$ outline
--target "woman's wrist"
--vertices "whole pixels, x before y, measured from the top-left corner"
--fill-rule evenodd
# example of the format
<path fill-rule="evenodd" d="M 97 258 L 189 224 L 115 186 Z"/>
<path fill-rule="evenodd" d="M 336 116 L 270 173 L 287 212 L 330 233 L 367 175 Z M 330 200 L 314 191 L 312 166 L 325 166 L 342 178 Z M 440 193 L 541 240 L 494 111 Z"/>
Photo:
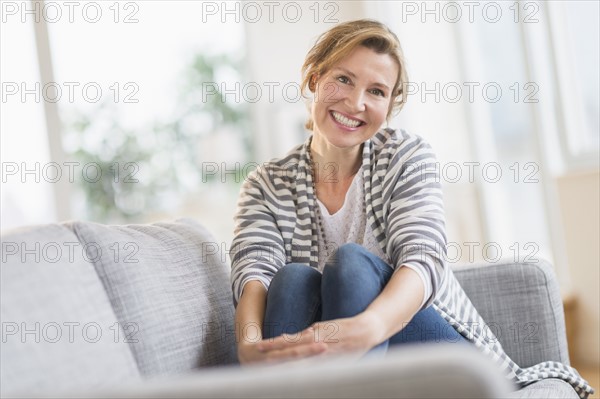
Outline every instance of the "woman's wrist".
<path fill-rule="evenodd" d="M 374 312 L 368 309 L 356 316 L 357 320 L 361 326 L 361 328 L 365 333 L 365 342 L 369 349 L 379 344 L 385 340 L 385 333 L 386 331 L 385 324 L 381 318 Z"/>
<path fill-rule="evenodd" d="M 239 351 L 241 347 L 242 349 L 256 345 L 257 343 L 261 341 L 256 339 L 257 338 L 251 339 L 245 339 L 241 338 L 237 343 L 238 352 Z"/>

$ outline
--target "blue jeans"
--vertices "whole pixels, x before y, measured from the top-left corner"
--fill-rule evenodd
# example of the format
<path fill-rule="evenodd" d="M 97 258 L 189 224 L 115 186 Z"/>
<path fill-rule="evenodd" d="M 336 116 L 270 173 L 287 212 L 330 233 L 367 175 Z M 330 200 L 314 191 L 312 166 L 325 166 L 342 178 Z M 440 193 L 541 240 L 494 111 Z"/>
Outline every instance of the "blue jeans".
<path fill-rule="evenodd" d="M 307 265 L 296 263 L 287 264 L 278 271 L 272 280 L 267 295 L 267 301 L 263 329 L 263 338 L 274 338 L 284 333 L 294 334 L 305 329 L 316 321 L 324 321 L 355 316 L 365 310 L 369 305 L 382 291 L 393 274 L 393 269 L 381 259 L 358 244 L 349 243 L 340 247 L 328 261 L 322 273 Z M 470 342 L 461 335 L 430 306 L 418 312 L 404 328 L 389 339 L 372 348 L 371 352 L 386 350 L 389 345 L 430 342 L 451 342 L 466 343 Z"/>

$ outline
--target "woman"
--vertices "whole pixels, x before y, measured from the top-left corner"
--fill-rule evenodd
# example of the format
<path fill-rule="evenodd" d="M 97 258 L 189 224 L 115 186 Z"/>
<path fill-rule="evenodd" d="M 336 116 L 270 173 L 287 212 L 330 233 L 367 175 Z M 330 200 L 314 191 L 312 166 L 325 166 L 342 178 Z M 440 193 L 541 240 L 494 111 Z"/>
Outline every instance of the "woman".
<path fill-rule="evenodd" d="M 390 344 L 431 341 L 471 344 L 502 355 L 503 367 L 514 380 L 525 385 L 539 379 L 539 374 L 521 369 L 504 355 L 501 345 L 474 308 L 444 260 L 446 243 L 442 194 L 432 149 L 420 136 L 382 127 L 393 111 L 401 108 L 405 100 L 403 89 L 408 81 L 399 40 L 387 27 L 375 21 L 361 20 L 338 25 L 322 35 L 308 54 L 302 69 L 303 75 L 302 89 L 312 92 L 311 117 L 306 127 L 313 133 L 306 141 L 281 158 L 273 160 L 255 171 L 243 185 L 235 218 L 236 228 L 231 252 L 233 297 L 236 308 L 239 363 L 277 362 L 332 353 L 354 353 L 360 357 L 370 351 L 384 350 Z"/>

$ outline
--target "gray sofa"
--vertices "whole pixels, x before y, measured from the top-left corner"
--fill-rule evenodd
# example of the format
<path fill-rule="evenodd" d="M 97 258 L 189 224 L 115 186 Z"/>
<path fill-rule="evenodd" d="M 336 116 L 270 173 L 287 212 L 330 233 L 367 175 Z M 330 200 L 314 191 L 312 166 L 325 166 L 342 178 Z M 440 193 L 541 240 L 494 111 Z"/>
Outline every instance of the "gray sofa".
<path fill-rule="evenodd" d="M 309 360 L 280 367 L 266 366 L 242 368 L 237 365 L 227 250 L 229 243 L 218 242 L 203 226 L 189 218 L 173 222 L 144 225 L 110 226 L 78 221 L 13 229 L 2 233 L 1 305 L 2 338 L 1 347 L 1 397 L 61 396 L 178 397 L 450 397 L 578 398 L 575 390 L 563 380 L 547 379 L 517 390 L 475 349 L 447 344 L 409 346 L 392 350 L 387 357 L 352 362 L 342 357 L 317 362 Z M 487 265 L 453 266 L 458 279 L 509 355 L 523 367 L 549 360 L 569 363 L 563 312 L 559 289 L 551 265 L 542 261 L 536 264 L 500 263 Z"/>

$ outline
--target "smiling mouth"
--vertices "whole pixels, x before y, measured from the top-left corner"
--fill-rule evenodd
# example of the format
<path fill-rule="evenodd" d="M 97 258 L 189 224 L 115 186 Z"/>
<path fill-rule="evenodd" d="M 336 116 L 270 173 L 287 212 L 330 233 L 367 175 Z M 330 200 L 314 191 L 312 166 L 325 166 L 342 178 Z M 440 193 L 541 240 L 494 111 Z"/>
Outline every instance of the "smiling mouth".
<path fill-rule="evenodd" d="M 330 111 L 330 113 L 335 120 L 335 121 L 344 126 L 350 128 L 356 128 L 365 124 L 365 122 L 355 119 L 347 117 L 335 111 Z"/>

